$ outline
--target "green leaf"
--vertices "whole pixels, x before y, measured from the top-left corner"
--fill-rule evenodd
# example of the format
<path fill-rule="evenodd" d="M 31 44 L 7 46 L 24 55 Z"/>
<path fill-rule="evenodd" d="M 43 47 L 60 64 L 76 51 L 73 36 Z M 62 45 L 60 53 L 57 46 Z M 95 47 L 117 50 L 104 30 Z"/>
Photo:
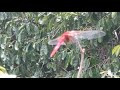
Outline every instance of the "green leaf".
<path fill-rule="evenodd" d="M 97 48 L 98 45 L 97 40 L 94 40 L 94 44 Z"/>
<path fill-rule="evenodd" d="M 101 21 L 101 24 L 104 28 L 105 21 L 104 17 Z"/>
<path fill-rule="evenodd" d="M 23 53 L 23 60 L 25 63 L 26 59 L 26 53 Z"/>
<path fill-rule="evenodd" d="M 4 51 L 1 52 L 1 57 L 3 60 L 4 62 L 6 60 L 6 56 Z"/>
<path fill-rule="evenodd" d="M 25 51 L 28 52 L 29 48 L 31 44 L 30 42 L 26 47 Z"/>
<path fill-rule="evenodd" d="M 43 54 L 47 55 L 48 51 L 47 46 L 46 44 L 42 44 L 41 49 L 40 51 L 43 56 Z"/>
<path fill-rule="evenodd" d="M 14 74 L 18 74 L 20 71 L 19 72 L 19 67 L 16 67 L 16 68 L 12 70 Z"/>
<path fill-rule="evenodd" d="M 53 70 L 56 71 L 56 64 L 53 63 L 52 66 Z"/>
<path fill-rule="evenodd" d="M 83 64 L 84 69 L 87 70 L 90 65 L 90 63 L 89 59 L 85 58 Z"/>
<path fill-rule="evenodd" d="M 11 22 L 12 21 L 8 21 L 7 23 L 6 21 L 5 28 L 6 29 L 10 26 Z"/>
<path fill-rule="evenodd" d="M 67 53 L 66 52 L 64 49 L 62 52 L 62 60 L 64 60 L 64 58 L 65 58 Z"/>
<path fill-rule="evenodd" d="M 19 34 L 18 37 L 18 42 L 22 43 L 21 42 L 22 38 L 22 31 L 23 33 L 24 29 L 22 29 Z"/>
<path fill-rule="evenodd" d="M 47 66 L 48 69 L 52 68 L 51 67 L 51 63 L 48 63 Z"/>
<path fill-rule="evenodd" d="M 36 43 L 33 43 L 33 47 L 35 50 Z"/>
<path fill-rule="evenodd" d="M 104 38 L 98 38 L 98 42 L 101 43 L 103 39 Z"/>
<path fill-rule="evenodd" d="M 35 24 L 34 27 L 35 34 L 39 34 L 39 29 Z"/>
<path fill-rule="evenodd" d="M 89 76 L 92 77 L 93 75 L 91 68 L 89 71 Z"/>
<path fill-rule="evenodd" d="M 15 47 L 15 50 L 19 50 L 18 44 L 19 45 L 17 41 L 15 43 L 14 49 Z"/>
<path fill-rule="evenodd" d="M 108 31 L 113 27 L 113 24 L 112 19 L 108 19 L 110 18 L 106 19 L 106 23 Z"/>
<path fill-rule="evenodd" d="M 17 29 L 20 30 L 21 30 L 25 28 L 25 25 L 23 24 Z"/>
<path fill-rule="evenodd" d="M 37 43 L 35 40 L 35 43 L 34 41 L 32 46 L 35 50 L 36 48 L 38 52 L 40 49 L 41 43 L 40 45 L 41 41 L 37 41 Z"/>
<path fill-rule="evenodd" d="M 68 61 L 70 60 L 66 60 L 65 63 L 65 68 L 67 68 L 69 63 Z"/>
<path fill-rule="evenodd" d="M 75 57 L 75 55 L 73 58 L 72 54 L 73 56 L 73 51 L 71 51 L 69 55 L 70 55 L 71 58 L 70 63 L 72 65 L 73 65 L 73 61 Z"/>
<path fill-rule="evenodd" d="M 112 50 L 112 56 L 114 53 L 117 57 L 119 55 L 120 51 L 120 45 L 115 46 Z"/>
<path fill-rule="evenodd" d="M 8 39 L 6 35 L 2 37 L 1 41 L 5 46 L 6 44 Z"/>
<path fill-rule="evenodd" d="M 0 14 L 0 20 L 4 20 L 4 18 L 2 12 Z"/>
<path fill-rule="evenodd" d="M 5 49 L 5 44 L 1 44 L 1 49 Z"/>
<path fill-rule="evenodd" d="M 117 12 L 113 12 L 113 16 L 114 16 L 112 20 L 115 26 L 116 25 L 118 24 L 119 15 L 118 17 Z"/>
<path fill-rule="evenodd" d="M 4 67 L 0 66 L 0 71 L 4 72 L 2 73 L 7 73 L 6 69 Z"/>
<path fill-rule="evenodd" d="M 29 35 L 30 32 L 30 28 L 29 24 L 26 24 L 26 28 Z"/>
<path fill-rule="evenodd" d="M 46 56 L 48 52 L 47 48 L 47 45 L 45 44 L 43 44 L 41 48 L 41 49 Z"/>
<path fill-rule="evenodd" d="M 20 59 L 18 55 L 17 55 L 15 60 L 16 64 L 20 65 L 18 64 L 20 64 Z"/>

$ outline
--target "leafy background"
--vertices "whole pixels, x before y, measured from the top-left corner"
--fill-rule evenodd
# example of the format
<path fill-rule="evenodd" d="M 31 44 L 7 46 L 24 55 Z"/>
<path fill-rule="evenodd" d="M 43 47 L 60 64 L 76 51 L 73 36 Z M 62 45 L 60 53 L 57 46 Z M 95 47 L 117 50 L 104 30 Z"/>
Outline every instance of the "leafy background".
<path fill-rule="evenodd" d="M 120 22 L 120 13 L 118 12 L 0 12 L 0 65 L 6 68 L 8 73 L 12 74 L 16 74 L 18 77 L 29 78 L 40 78 L 38 77 L 45 78 L 76 78 L 80 61 L 80 54 L 78 49 L 73 45 L 69 45 L 63 46 L 61 47 L 53 58 L 50 58 L 50 54 L 54 46 L 52 46 L 48 45 L 48 41 L 57 37 L 61 35 L 63 32 L 75 29 L 79 30 L 83 30 L 87 28 L 102 28 L 102 30 L 106 32 L 106 36 L 105 37 L 89 41 L 84 41 L 84 47 L 86 50 L 84 62 L 84 67 L 82 77 L 85 78 L 103 78 L 108 77 L 106 78 L 112 77 L 110 78 L 119 77 L 120 75 L 119 71 L 120 65 L 119 61 L 120 59 L 120 32 L 119 28 Z"/>

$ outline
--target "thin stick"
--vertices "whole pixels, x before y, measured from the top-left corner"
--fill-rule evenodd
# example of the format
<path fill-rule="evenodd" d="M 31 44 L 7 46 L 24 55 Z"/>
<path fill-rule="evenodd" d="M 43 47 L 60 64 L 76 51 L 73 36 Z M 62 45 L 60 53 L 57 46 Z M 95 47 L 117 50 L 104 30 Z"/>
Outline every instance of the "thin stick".
<path fill-rule="evenodd" d="M 79 42 L 78 43 L 81 53 L 81 60 L 79 70 L 77 76 L 77 78 L 81 78 L 82 71 L 82 67 L 84 59 L 84 55 L 85 49 L 82 49 L 82 48 Z"/>

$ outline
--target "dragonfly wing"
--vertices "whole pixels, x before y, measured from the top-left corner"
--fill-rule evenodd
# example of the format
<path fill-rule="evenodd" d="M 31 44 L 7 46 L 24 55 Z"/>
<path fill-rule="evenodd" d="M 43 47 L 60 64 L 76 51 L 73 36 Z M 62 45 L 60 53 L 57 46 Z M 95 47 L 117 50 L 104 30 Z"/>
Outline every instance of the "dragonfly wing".
<path fill-rule="evenodd" d="M 103 31 L 99 30 L 93 30 L 91 31 L 80 31 L 80 32 L 76 34 L 76 38 L 81 39 L 88 39 L 89 40 L 102 37 L 106 35 L 107 34 Z"/>
<path fill-rule="evenodd" d="M 57 38 L 52 40 L 51 40 L 47 43 L 50 45 L 57 45 L 60 37 Z M 62 45 L 66 45 L 64 41 L 62 44 Z"/>

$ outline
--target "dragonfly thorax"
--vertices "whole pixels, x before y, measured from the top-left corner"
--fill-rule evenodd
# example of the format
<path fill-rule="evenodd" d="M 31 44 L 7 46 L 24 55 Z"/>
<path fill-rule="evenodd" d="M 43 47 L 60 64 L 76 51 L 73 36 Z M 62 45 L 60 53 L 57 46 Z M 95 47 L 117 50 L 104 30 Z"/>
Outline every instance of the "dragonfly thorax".
<path fill-rule="evenodd" d="M 62 36 L 66 39 L 63 41 L 68 42 L 73 42 L 73 41 L 75 34 L 72 33 L 75 31 L 69 31 L 65 32 Z"/>

